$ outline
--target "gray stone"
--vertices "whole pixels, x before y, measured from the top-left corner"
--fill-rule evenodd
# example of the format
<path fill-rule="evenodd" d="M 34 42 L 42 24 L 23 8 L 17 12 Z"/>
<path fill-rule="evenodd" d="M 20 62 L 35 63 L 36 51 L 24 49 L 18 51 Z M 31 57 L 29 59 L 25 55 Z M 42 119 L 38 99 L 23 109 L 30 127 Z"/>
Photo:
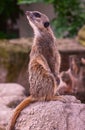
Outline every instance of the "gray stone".
<path fill-rule="evenodd" d="M 0 86 L 0 130 L 4 130 L 8 122 L 14 108 L 25 98 L 26 98 L 24 92 L 25 91 L 23 87 L 21 85 L 13 83 L 1 83 Z"/>
<path fill-rule="evenodd" d="M 67 103 L 63 103 L 59 101 L 40 102 L 38 102 L 31 104 L 22 111 L 19 117 L 15 126 L 15 130 L 85 130 L 85 104 L 81 104 L 79 100 L 78 100 L 73 96 L 64 96 L 68 101 Z"/>

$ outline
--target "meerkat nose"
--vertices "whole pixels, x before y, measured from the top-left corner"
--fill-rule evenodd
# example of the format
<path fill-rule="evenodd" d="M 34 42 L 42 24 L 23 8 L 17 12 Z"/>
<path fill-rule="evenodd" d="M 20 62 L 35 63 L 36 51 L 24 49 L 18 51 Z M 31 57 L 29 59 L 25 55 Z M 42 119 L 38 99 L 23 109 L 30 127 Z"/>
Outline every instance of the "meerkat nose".
<path fill-rule="evenodd" d="M 30 15 L 30 11 L 26 11 L 25 14 L 29 16 Z"/>

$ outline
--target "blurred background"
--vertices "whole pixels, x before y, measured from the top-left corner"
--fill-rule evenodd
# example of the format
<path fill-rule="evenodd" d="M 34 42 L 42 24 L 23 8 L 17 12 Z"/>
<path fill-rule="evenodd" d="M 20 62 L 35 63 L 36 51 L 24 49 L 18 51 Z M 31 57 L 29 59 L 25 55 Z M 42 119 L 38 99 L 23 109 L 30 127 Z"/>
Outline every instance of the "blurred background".
<path fill-rule="evenodd" d="M 51 22 L 51 25 L 57 39 L 58 46 L 58 50 L 60 51 L 62 58 L 61 71 L 63 70 L 67 70 L 69 67 L 69 55 L 76 54 L 80 56 L 85 57 L 85 0 L 1 0 L 0 3 L 0 83 L 16 82 L 24 86 L 26 89 L 27 95 L 29 86 L 28 81 L 28 74 L 27 70 L 29 61 L 29 57 L 30 49 L 32 44 L 33 32 L 30 26 L 29 25 L 25 15 L 25 11 L 30 10 L 36 10 L 46 14 L 49 18 Z"/>
<path fill-rule="evenodd" d="M 11 38 L 28 37 L 33 36 L 33 34 L 31 31 L 31 30 L 27 24 L 27 21 L 25 15 L 25 11 L 28 10 L 36 10 L 41 11 L 41 12 L 46 14 L 50 18 L 52 25 L 53 28 L 57 37 L 75 37 L 80 28 L 85 24 L 85 0 L 70 0 L 72 1 L 64 0 L 65 1 L 61 0 L 62 1 L 56 0 L 1 0 L 0 5 L 0 38 L 7 38 L 7 39 Z"/>
<path fill-rule="evenodd" d="M 57 47 L 61 55 L 61 67 L 60 71 L 67 71 L 69 67 L 69 57 L 73 55 L 78 55 L 76 56 L 85 58 L 85 0 L 0 0 L 0 130 L 5 130 L 5 128 L 8 123 L 11 116 L 12 110 L 25 98 L 29 95 L 29 85 L 28 76 L 29 76 L 28 72 L 29 56 L 31 48 L 33 41 L 33 36 L 34 36 L 32 28 L 31 28 L 25 15 L 26 10 L 31 11 L 35 10 L 39 11 L 45 14 L 49 17 L 50 21 L 50 24 L 56 37 Z M 85 65 L 80 65 L 79 71 L 80 69 L 82 73 L 78 73 L 78 76 L 74 76 L 74 79 L 77 79 L 77 85 L 75 85 L 75 88 L 72 88 L 74 92 L 74 93 L 68 92 L 68 94 L 75 95 L 78 99 L 82 101 L 82 103 L 85 103 Z M 68 82 L 69 77 L 67 76 L 65 80 Z M 62 88 L 61 93 L 63 90 Z"/>

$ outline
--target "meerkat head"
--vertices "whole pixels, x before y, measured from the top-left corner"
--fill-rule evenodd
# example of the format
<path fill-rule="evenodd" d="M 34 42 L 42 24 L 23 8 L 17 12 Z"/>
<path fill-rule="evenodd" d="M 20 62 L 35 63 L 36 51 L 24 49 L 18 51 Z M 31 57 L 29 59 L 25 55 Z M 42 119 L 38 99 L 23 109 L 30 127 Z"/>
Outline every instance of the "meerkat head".
<path fill-rule="evenodd" d="M 35 35 L 39 35 L 44 31 L 48 30 L 50 22 L 49 24 L 49 20 L 47 16 L 37 11 L 26 11 L 26 15 L 29 22 L 34 31 Z"/>

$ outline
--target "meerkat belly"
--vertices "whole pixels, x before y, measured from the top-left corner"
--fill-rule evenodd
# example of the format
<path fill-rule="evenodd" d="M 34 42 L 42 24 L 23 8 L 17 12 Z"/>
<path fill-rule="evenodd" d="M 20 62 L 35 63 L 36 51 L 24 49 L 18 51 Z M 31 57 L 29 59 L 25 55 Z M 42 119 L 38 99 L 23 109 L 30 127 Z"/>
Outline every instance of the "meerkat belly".
<path fill-rule="evenodd" d="M 30 93 L 33 97 L 37 98 L 42 97 L 46 97 L 51 96 L 51 98 L 54 92 L 54 90 L 53 86 L 54 82 L 52 78 L 49 74 L 48 71 L 47 73 L 45 69 L 44 71 L 44 69 L 41 65 L 37 65 L 37 67 L 32 67 L 30 71 L 29 70 L 30 74 L 28 75 L 30 75 L 29 79 L 30 87 Z"/>

